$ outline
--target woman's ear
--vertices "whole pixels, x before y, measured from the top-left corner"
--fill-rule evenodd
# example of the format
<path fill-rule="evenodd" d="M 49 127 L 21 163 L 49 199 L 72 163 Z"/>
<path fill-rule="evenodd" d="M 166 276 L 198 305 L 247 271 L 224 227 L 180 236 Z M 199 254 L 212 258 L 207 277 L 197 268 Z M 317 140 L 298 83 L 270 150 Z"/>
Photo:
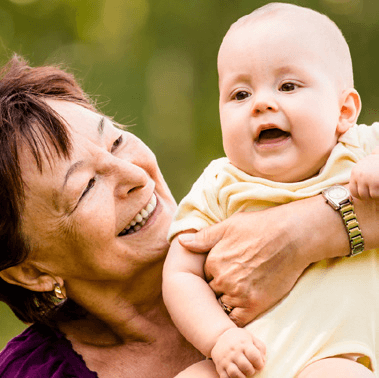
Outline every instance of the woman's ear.
<path fill-rule="evenodd" d="M 344 91 L 341 95 L 340 100 L 340 115 L 339 120 L 337 126 L 337 134 L 341 135 L 347 131 L 351 127 L 355 125 L 361 110 L 361 102 L 360 97 L 357 91 L 353 88 L 349 88 Z"/>
<path fill-rule="evenodd" d="M 36 267 L 31 263 L 27 262 L 23 262 L 19 264 L 11 267 L 4 270 L 0 271 L 0 278 L 7 282 L 7 283 L 20 286 L 32 291 L 43 292 L 53 291 L 55 283 L 63 284 L 63 280 L 58 280 L 46 273 L 42 272 Z"/>

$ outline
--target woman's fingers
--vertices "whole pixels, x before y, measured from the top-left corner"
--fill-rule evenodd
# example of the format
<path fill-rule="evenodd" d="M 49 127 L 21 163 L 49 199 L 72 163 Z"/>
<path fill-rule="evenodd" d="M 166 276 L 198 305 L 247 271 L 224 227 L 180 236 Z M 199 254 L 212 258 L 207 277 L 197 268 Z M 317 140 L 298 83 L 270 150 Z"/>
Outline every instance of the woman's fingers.
<path fill-rule="evenodd" d="M 191 251 L 201 253 L 207 252 L 210 250 L 223 238 L 226 226 L 225 223 L 219 223 L 214 225 L 213 225 L 194 233 L 188 234 L 185 233 L 178 236 L 178 238 L 181 245 Z"/>

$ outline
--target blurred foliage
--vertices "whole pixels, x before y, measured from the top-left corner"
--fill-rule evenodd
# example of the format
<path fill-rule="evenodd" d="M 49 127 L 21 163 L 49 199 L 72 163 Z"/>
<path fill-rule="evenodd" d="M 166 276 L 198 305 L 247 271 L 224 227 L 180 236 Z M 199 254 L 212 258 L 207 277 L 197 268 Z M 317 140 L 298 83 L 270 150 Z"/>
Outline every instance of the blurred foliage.
<path fill-rule="evenodd" d="M 268 1 L 261 0 L 37 0 L 0 0 L 0 63 L 4 63 L 15 51 L 24 56 L 33 65 L 63 63 L 79 79 L 87 93 L 97 100 L 101 110 L 123 124 L 131 125 L 130 130 L 142 139 L 156 154 L 164 175 L 177 201 L 183 196 L 210 160 L 223 155 L 218 113 L 218 96 L 216 62 L 218 48 L 225 33 L 232 22 Z M 341 28 L 350 46 L 354 63 L 356 86 L 363 100 L 363 110 L 360 117 L 360 122 L 369 124 L 378 119 L 379 90 L 374 83 L 379 82 L 379 71 L 376 66 L 377 46 L 379 39 L 379 3 L 375 0 L 288 0 L 293 3 L 315 9 L 330 16 Z M 0 348 L 23 327 L 2 303 L 0 307 Z"/>

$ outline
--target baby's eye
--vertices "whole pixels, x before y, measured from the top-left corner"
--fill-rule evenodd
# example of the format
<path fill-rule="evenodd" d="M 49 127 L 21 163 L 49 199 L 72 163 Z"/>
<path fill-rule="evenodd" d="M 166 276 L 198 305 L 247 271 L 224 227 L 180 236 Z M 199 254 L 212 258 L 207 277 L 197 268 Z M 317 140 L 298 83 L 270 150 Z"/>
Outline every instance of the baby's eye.
<path fill-rule="evenodd" d="M 279 89 L 280 91 L 287 92 L 293 91 L 298 88 L 298 85 L 297 85 L 293 83 L 290 82 L 286 83 L 282 84 L 282 85 Z"/>
<path fill-rule="evenodd" d="M 238 101 L 244 100 L 245 98 L 250 97 L 250 93 L 249 93 L 246 91 L 241 91 L 237 92 L 234 96 L 234 98 Z"/>
<path fill-rule="evenodd" d="M 246 91 L 240 91 L 236 93 L 235 96 L 234 96 L 237 101 L 240 101 L 250 96 L 250 94 Z"/>
<path fill-rule="evenodd" d="M 120 137 L 115 140 L 112 146 L 111 151 L 112 152 L 113 152 L 122 144 L 123 140 L 123 136 L 121 135 Z"/>

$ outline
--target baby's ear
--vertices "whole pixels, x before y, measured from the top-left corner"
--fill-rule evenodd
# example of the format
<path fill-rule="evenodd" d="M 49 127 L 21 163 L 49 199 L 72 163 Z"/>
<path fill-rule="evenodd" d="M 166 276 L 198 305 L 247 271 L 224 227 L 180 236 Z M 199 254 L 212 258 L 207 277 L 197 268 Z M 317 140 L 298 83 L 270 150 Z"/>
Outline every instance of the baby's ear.
<path fill-rule="evenodd" d="M 350 88 L 343 91 L 340 98 L 340 115 L 337 127 L 337 131 L 338 135 L 345 133 L 349 128 L 355 125 L 361 110 L 361 102 L 360 97 L 357 91 L 353 88 Z"/>
<path fill-rule="evenodd" d="M 0 278 L 1 278 L 8 283 L 20 286 L 32 291 L 36 291 L 41 292 L 50 291 L 54 290 L 54 284 L 58 281 L 46 273 L 42 272 L 32 264 L 27 262 L 22 262 L 22 263 L 0 271 Z"/>

